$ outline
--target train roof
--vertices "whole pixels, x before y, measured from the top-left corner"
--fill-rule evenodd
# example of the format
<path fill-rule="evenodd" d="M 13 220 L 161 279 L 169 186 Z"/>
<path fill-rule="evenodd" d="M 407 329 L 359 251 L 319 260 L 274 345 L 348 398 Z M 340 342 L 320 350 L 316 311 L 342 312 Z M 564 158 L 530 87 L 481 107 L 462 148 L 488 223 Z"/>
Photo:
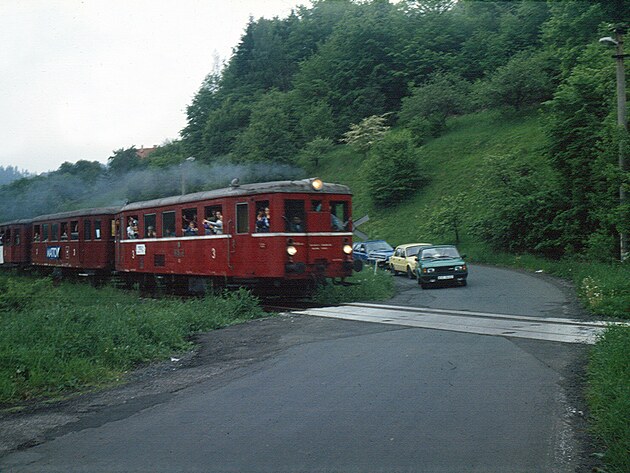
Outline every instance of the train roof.
<path fill-rule="evenodd" d="M 195 193 L 161 198 L 148 201 L 142 201 L 130 203 L 124 206 L 120 211 L 129 211 L 151 207 L 157 207 L 181 204 L 218 198 L 273 193 L 299 193 L 322 194 L 341 194 L 352 195 L 349 187 L 341 184 L 323 183 L 322 190 L 314 190 L 311 184 L 315 179 L 303 179 L 305 180 L 287 181 L 280 181 L 246 184 L 241 185 L 235 184 L 230 187 Z"/>
<path fill-rule="evenodd" d="M 74 210 L 34 217 L 31 221 L 32 223 L 50 220 L 57 220 L 75 217 L 85 217 L 101 215 L 113 215 L 119 212 L 121 208 L 119 205 L 115 207 L 109 207 L 85 209 Z"/>
<path fill-rule="evenodd" d="M 2 227 L 14 225 L 27 225 L 31 223 L 33 219 L 16 219 L 18 220 L 14 220 L 5 222 L 0 222 L 0 227 Z"/>

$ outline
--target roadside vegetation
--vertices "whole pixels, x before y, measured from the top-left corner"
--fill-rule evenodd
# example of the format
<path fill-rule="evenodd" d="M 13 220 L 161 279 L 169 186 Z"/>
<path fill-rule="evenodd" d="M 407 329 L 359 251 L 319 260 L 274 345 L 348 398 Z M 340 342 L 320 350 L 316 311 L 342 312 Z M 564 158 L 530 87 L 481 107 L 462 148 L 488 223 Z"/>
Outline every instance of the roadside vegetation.
<path fill-rule="evenodd" d="M 243 290 L 203 299 L 140 299 L 135 291 L 127 292 L 111 287 L 96 289 L 85 284 L 63 283 L 56 287 L 50 279 L 0 274 L 0 404 L 8 405 L 30 400 L 54 397 L 120 382 L 126 372 L 142 363 L 165 358 L 192 349 L 191 334 L 216 329 L 266 315 L 258 304 L 258 300 Z"/>

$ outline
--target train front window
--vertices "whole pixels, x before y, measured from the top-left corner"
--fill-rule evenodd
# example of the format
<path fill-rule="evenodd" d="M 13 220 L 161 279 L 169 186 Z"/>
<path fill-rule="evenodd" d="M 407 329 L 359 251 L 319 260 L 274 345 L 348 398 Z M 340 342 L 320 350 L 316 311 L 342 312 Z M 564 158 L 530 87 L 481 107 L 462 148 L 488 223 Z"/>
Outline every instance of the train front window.
<path fill-rule="evenodd" d="M 348 203 L 341 201 L 334 201 L 330 202 L 331 222 L 331 226 L 333 231 L 345 231 L 348 223 L 349 218 L 348 211 Z"/>
<path fill-rule="evenodd" d="M 306 231 L 305 224 L 305 204 L 304 200 L 285 200 L 285 211 L 284 215 L 285 225 L 285 232 L 301 233 Z"/>
<path fill-rule="evenodd" d="M 196 208 L 182 209 L 182 231 L 184 236 L 195 236 L 199 234 L 197 218 L 197 212 Z"/>

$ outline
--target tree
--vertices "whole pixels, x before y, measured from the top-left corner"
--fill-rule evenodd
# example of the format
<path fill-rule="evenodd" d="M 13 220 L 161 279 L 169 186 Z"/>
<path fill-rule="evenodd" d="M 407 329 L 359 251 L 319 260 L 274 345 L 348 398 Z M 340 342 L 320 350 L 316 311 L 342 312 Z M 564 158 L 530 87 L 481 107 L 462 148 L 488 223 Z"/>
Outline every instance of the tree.
<path fill-rule="evenodd" d="M 435 136 L 445 129 L 447 117 L 462 113 L 468 109 L 468 93 L 471 85 L 457 74 L 437 72 L 426 83 L 413 89 L 410 96 L 403 98 L 401 109 L 398 116 L 400 124 L 404 126 L 417 126 L 420 117 L 430 124 L 431 135 Z"/>
<path fill-rule="evenodd" d="M 386 115 L 374 115 L 364 119 L 358 124 L 352 124 L 347 132 L 343 136 L 342 141 L 348 144 L 366 156 L 374 144 L 383 139 L 390 127 L 386 123 Z"/>
<path fill-rule="evenodd" d="M 324 155 L 328 153 L 333 149 L 334 145 L 333 141 L 329 138 L 324 138 L 318 137 L 306 144 L 304 148 L 298 153 L 298 163 L 308 171 L 317 171 L 320 164 L 320 158 Z"/>
<path fill-rule="evenodd" d="M 533 53 L 529 51 L 525 51 L 516 55 L 504 66 L 498 68 L 487 80 L 481 81 L 476 84 L 475 91 L 481 104 L 491 107 L 510 107 L 518 111 L 529 105 L 538 104 L 552 97 L 554 86 L 552 68 L 546 55 L 539 53 Z"/>
<path fill-rule="evenodd" d="M 299 148 L 300 143 L 295 130 L 297 121 L 291 109 L 292 103 L 287 94 L 274 90 L 264 95 L 253 105 L 249 126 L 237 137 L 234 148 L 234 160 L 239 161 L 270 161 L 287 164 L 293 162 Z"/>
<path fill-rule="evenodd" d="M 413 139 L 408 131 L 404 131 L 396 133 L 389 133 L 382 140 L 378 142 L 370 152 L 369 158 L 362 165 L 362 174 L 365 179 L 369 194 L 374 204 L 380 207 L 387 207 L 395 205 L 409 198 L 420 186 L 428 181 L 422 170 L 419 162 L 420 158 L 418 149 L 414 146 Z"/>
<path fill-rule="evenodd" d="M 125 174 L 132 170 L 143 168 L 145 165 L 137 154 L 135 146 L 125 149 L 121 148 L 113 152 L 114 154 L 108 158 L 108 168 L 111 173 L 115 175 L 120 175 Z"/>

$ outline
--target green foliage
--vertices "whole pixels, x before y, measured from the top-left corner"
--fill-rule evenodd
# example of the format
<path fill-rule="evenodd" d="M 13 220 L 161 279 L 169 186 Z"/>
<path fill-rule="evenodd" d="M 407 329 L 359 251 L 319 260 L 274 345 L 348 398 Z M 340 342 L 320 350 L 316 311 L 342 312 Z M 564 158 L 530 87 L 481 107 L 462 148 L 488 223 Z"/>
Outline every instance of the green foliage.
<path fill-rule="evenodd" d="M 348 131 L 344 133 L 342 141 L 346 143 L 360 152 L 366 155 L 375 144 L 384 138 L 390 127 L 386 124 L 387 120 L 386 115 L 374 115 L 361 120 L 360 123 L 351 125 Z"/>
<path fill-rule="evenodd" d="M 351 286 L 331 285 L 320 286 L 313 298 L 314 302 L 326 305 L 331 305 L 349 302 L 386 300 L 392 297 L 394 293 L 394 287 L 392 277 L 388 271 L 365 267 L 363 271 L 347 279 Z"/>
<path fill-rule="evenodd" d="M 473 225 L 477 234 L 495 248 L 519 253 L 524 252 L 536 252 L 554 257 L 560 256 L 558 249 L 562 241 L 562 225 L 558 224 L 554 217 L 565 208 L 565 202 L 560 192 L 555 188 L 553 180 L 545 169 L 517 157 L 506 155 L 488 157 L 484 160 L 475 198 L 479 206 L 479 218 Z"/>
<path fill-rule="evenodd" d="M 399 113 L 399 124 L 405 127 L 412 128 L 421 137 L 423 133 L 423 129 L 428 123 L 430 136 L 437 136 L 445 129 L 447 117 L 460 114 L 468 109 L 468 96 L 470 87 L 469 83 L 454 73 L 436 73 L 424 84 L 413 89 L 410 96 L 403 98 L 401 109 Z"/>
<path fill-rule="evenodd" d="M 143 168 L 145 165 L 137 154 L 137 149 L 133 146 L 126 149 L 121 148 L 115 151 L 113 155 L 108 158 L 108 168 L 113 175 L 121 175 L 129 173 L 130 171 Z"/>
<path fill-rule="evenodd" d="M 234 148 L 234 161 L 270 161 L 288 164 L 292 161 L 299 148 L 300 143 L 295 133 L 292 124 L 295 120 L 291 101 L 286 93 L 274 90 L 262 96 L 253 106 L 248 127 L 237 137 Z"/>
<path fill-rule="evenodd" d="M 549 58 L 540 53 L 532 53 L 528 51 L 524 51 L 512 57 L 506 65 L 500 67 L 485 80 L 480 81 L 475 84 L 474 92 L 477 102 L 483 106 L 493 108 L 507 107 L 520 110 L 527 106 L 540 103 L 551 98 L 554 88 L 552 64 Z"/>
<path fill-rule="evenodd" d="M 63 284 L 59 287 L 52 287 L 50 281 L 0 276 L 0 285 L 3 289 L 0 301 L 0 396 L 0 404 L 42 396 L 52 396 L 71 390 L 77 390 L 119 379 L 123 371 L 140 362 L 162 359 L 173 353 L 190 348 L 189 335 L 194 332 L 211 330 L 241 321 L 264 316 L 257 300 L 246 291 L 227 293 L 221 297 L 185 300 L 138 300 L 137 296 L 111 288 L 95 289 L 87 286 Z"/>
<path fill-rule="evenodd" d="M 630 327 L 623 327 L 617 326 L 608 328 L 592 350 L 588 370 L 588 397 L 595 433 L 602 441 L 607 450 L 604 455 L 604 459 L 607 465 L 607 471 L 620 473 L 630 471 L 630 422 L 630 365 L 628 361 L 630 357 Z"/>
<path fill-rule="evenodd" d="M 415 146 L 409 132 L 390 133 L 375 145 L 368 158 L 362 165 L 362 173 L 365 178 L 366 185 L 373 203 L 380 207 L 391 207 L 409 198 L 422 185 L 428 180 L 421 167 L 419 151 Z"/>
<path fill-rule="evenodd" d="M 320 165 L 320 160 L 324 155 L 328 153 L 333 149 L 334 145 L 333 141 L 328 138 L 322 138 L 318 137 L 313 140 L 305 145 L 305 146 L 299 153 L 298 158 L 298 162 L 303 168 L 309 172 L 313 172 L 317 173 Z"/>

